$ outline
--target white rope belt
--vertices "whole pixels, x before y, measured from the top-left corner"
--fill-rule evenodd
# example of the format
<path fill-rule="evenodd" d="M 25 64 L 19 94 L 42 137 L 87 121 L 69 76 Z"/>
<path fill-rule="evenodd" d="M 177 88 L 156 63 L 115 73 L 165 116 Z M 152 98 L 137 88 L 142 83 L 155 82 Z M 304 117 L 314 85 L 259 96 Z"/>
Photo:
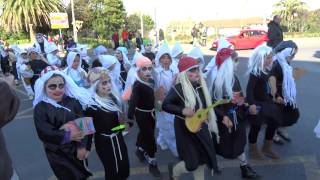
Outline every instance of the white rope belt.
<path fill-rule="evenodd" d="M 136 110 L 147 113 L 151 113 L 152 116 L 155 120 L 155 114 L 154 116 L 155 109 L 154 108 L 150 110 L 147 110 L 141 109 L 137 107 L 136 106 Z"/>
<path fill-rule="evenodd" d="M 119 141 L 117 135 L 119 133 L 114 133 L 109 135 L 101 133 L 101 135 L 106 137 L 110 138 L 112 145 L 114 157 L 116 164 L 116 169 L 118 174 L 118 162 L 116 154 L 115 147 L 113 140 L 114 136 L 115 138 L 117 143 L 119 155 L 120 155 L 120 160 L 122 160 L 122 155 L 120 146 Z"/>

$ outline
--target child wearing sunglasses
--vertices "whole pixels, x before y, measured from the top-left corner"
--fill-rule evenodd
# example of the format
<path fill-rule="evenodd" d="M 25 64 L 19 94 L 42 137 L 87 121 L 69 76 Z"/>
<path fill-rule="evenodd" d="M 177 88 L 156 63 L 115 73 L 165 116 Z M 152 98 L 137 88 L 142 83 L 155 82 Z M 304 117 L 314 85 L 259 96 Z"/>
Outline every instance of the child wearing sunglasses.
<path fill-rule="evenodd" d="M 160 178 L 161 174 L 158 168 L 156 159 L 155 154 L 157 150 L 155 139 L 155 130 L 154 105 L 155 101 L 154 94 L 153 69 L 152 62 L 146 57 L 143 56 L 138 58 L 136 63 L 137 67 L 137 79 L 134 84 L 132 89 L 132 93 L 130 97 L 128 113 L 128 119 L 132 120 L 135 119 L 137 123 L 139 130 L 136 145 L 136 154 L 140 161 L 146 161 L 149 165 L 149 171 L 152 175 Z"/>
<path fill-rule="evenodd" d="M 45 152 L 51 168 L 58 179 L 87 179 L 91 174 L 86 167 L 86 159 L 89 154 L 91 143 L 89 137 L 84 135 L 79 126 L 73 121 L 84 116 L 82 107 L 91 106 L 95 104 L 90 95 L 86 90 L 77 86 L 71 78 L 64 73 L 58 70 L 49 70 L 43 74 L 37 81 L 35 85 L 35 98 L 33 103 L 34 107 L 34 120 L 37 133 L 44 146 Z"/>

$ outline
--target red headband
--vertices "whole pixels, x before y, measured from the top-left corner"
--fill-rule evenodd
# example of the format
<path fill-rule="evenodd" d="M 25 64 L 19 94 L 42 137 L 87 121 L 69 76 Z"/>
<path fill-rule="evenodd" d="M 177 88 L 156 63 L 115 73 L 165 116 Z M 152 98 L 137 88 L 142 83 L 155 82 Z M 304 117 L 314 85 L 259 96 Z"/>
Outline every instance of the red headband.
<path fill-rule="evenodd" d="M 219 68 L 227 58 L 231 57 L 231 56 L 234 51 L 234 50 L 228 48 L 224 48 L 219 51 L 218 52 L 216 56 L 216 64 Z"/>

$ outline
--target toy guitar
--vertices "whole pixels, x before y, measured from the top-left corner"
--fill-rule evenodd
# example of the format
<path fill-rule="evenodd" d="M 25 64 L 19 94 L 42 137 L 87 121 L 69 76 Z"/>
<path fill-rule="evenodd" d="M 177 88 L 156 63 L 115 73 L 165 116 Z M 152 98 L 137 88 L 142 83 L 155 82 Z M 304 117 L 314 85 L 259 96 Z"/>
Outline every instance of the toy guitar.
<path fill-rule="evenodd" d="M 204 109 L 198 109 L 195 114 L 191 117 L 186 117 L 185 120 L 186 127 L 187 127 L 189 131 L 195 133 L 199 131 L 203 122 L 205 122 L 208 118 L 208 114 L 209 110 L 216 107 L 217 106 L 228 103 L 231 101 L 229 100 L 223 99 L 216 102 Z"/>

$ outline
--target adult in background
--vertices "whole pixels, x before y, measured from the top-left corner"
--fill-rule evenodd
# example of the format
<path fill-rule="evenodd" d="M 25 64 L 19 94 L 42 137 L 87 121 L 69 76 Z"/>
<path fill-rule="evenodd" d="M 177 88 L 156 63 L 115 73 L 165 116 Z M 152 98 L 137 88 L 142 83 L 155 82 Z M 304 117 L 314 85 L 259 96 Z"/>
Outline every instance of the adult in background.
<path fill-rule="evenodd" d="M 276 15 L 275 15 L 273 19 L 273 20 L 268 23 L 268 35 L 269 41 L 267 43 L 268 46 L 274 48 L 281 42 L 283 41 L 283 32 L 280 26 L 281 18 L 280 16 Z"/>
<path fill-rule="evenodd" d="M 114 50 L 116 50 L 119 46 L 119 36 L 118 32 L 114 32 L 113 36 L 112 34 L 112 39 L 114 43 Z"/>
<path fill-rule="evenodd" d="M 1 112 L 0 121 L 0 179 L 3 180 L 18 179 L 13 177 L 14 175 L 14 171 L 12 165 L 12 163 L 5 145 L 5 141 L 1 131 L 2 126 L 3 127 L 12 120 L 13 120 L 19 108 L 20 103 L 19 99 L 12 88 L 9 86 L 13 84 L 14 77 L 12 75 L 6 76 L 0 75 L 0 87 L 1 91 L 0 96 L 0 114 Z"/>

